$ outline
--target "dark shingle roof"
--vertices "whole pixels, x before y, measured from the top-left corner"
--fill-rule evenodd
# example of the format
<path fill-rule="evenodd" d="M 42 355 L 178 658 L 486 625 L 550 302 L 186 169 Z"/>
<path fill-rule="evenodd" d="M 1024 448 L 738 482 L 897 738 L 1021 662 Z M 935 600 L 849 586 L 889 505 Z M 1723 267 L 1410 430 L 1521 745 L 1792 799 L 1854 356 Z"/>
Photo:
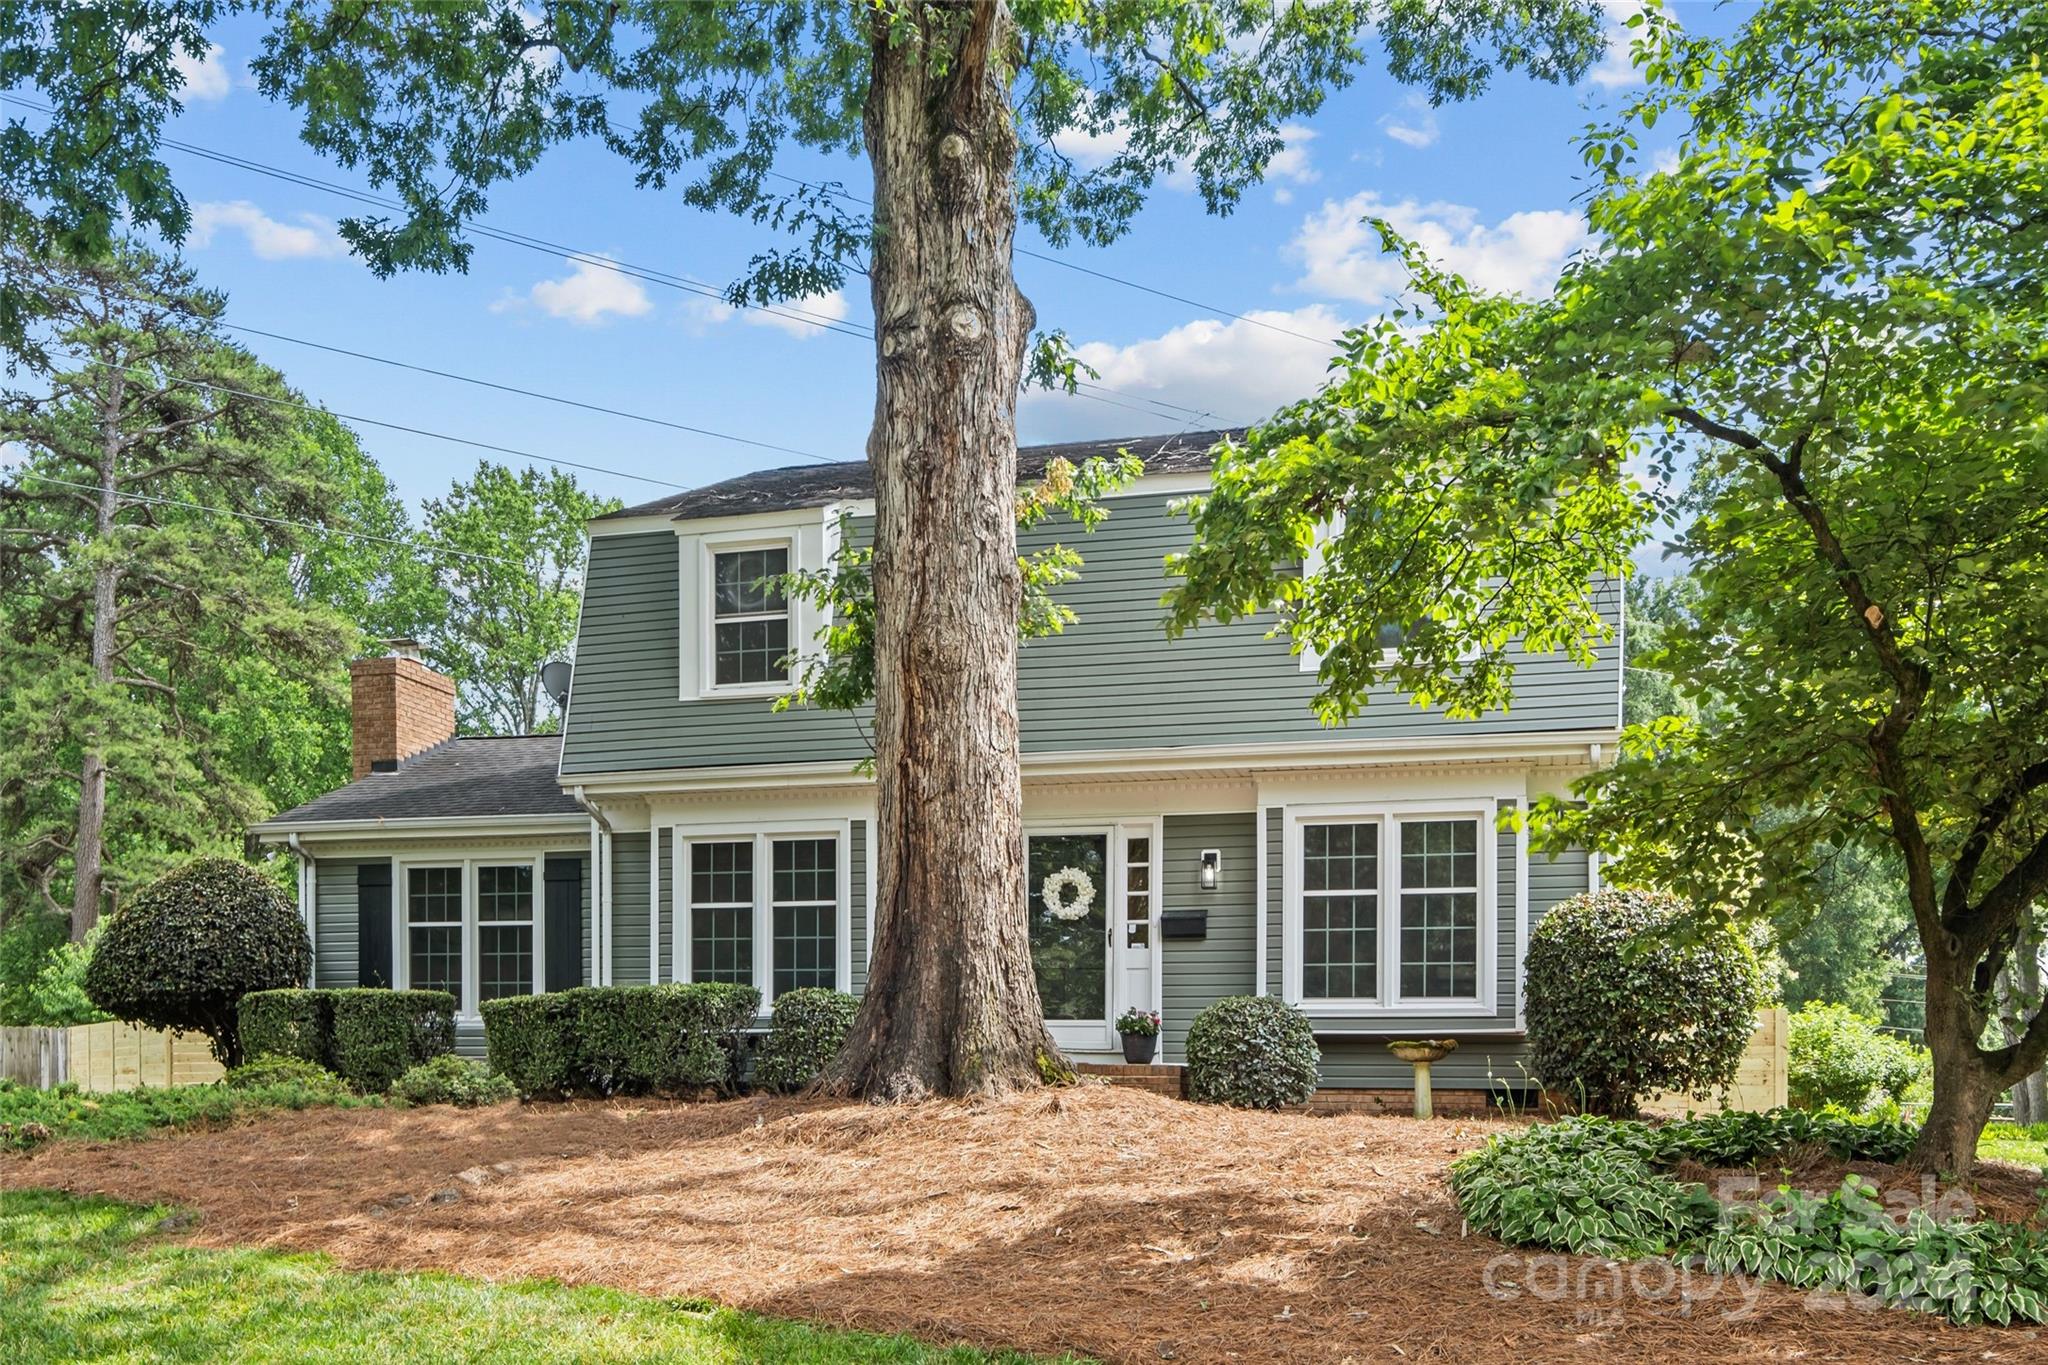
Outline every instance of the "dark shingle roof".
<path fill-rule="evenodd" d="M 560 735 L 457 738 L 420 753 L 392 773 L 374 773 L 263 822 L 265 826 L 291 827 L 342 821 L 494 816 L 538 816 L 580 813 L 581 807 L 558 784 Z"/>
<path fill-rule="evenodd" d="M 667 514 L 679 521 L 819 506 L 873 496 L 872 469 L 865 460 L 783 467 L 758 471 L 622 509 L 598 520 Z M 1212 448 L 1224 439 L 1242 435 L 1242 428 L 1177 434 L 1133 437 L 1021 447 L 1018 453 L 1020 481 L 1038 478 L 1053 458 L 1062 457 L 1077 465 L 1090 457 L 1108 457 L 1125 448 L 1145 462 L 1147 474 L 1205 472 L 1212 464 Z"/>

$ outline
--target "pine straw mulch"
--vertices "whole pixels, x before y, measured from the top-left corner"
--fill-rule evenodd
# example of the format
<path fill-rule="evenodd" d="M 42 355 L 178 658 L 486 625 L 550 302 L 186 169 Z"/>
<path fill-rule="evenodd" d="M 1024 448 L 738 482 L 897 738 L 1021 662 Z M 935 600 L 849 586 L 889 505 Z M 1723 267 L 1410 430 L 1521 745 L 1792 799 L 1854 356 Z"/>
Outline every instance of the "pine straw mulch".
<path fill-rule="evenodd" d="M 756 1099 L 701 1105 L 614 1101 L 456 1111 L 309 1111 L 218 1131 L 107 1145 L 59 1144 L 30 1157 L 0 1158 L 0 1182 L 187 1205 L 202 1216 L 183 1236 L 202 1245 L 256 1244 L 326 1252 L 350 1268 L 439 1269 L 490 1279 L 549 1277 L 667 1295 L 708 1297 L 770 1315 L 952 1341 L 1133 1361 L 1552 1360 L 1583 1353 L 1624 1361 L 2048 1359 L 2048 1333 L 1953 1327 L 1920 1315 L 1820 1302 L 1782 1285 L 1683 1283 L 1669 1264 L 1523 1255 L 1462 1230 L 1443 1178 L 1448 1161 L 1500 1129 L 1482 1122 L 1238 1113 L 1095 1084 L 995 1102 L 898 1108 Z"/>

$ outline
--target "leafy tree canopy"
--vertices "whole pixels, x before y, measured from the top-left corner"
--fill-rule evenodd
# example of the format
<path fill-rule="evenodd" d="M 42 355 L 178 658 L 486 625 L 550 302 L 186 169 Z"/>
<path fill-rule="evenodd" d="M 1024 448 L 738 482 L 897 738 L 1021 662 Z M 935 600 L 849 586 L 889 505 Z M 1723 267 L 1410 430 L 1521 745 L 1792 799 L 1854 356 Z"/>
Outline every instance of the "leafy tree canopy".
<path fill-rule="evenodd" d="M 676 4 L 661 0 L 491 0 L 332 4 L 293 0 L 279 5 L 254 71 L 262 90 L 297 107 L 308 144 L 393 189 L 406 206 L 405 216 L 349 218 L 341 232 L 375 270 L 465 268 L 472 248 L 460 226 L 484 212 L 493 186 L 528 172 L 554 143 L 592 138 L 619 155 L 647 189 L 675 188 L 690 206 L 734 212 L 791 236 L 791 248 L 765 251 L 732 293 L 738 303 L 834 288 L 866 253 L 872 228 L 855 203 L 815 177 L 816 158 L 781 167 L 794 148 L 833 157 L 864 152 L 863 114 L 878 21 L 893 44 L 921 41 L 934 15 L 917 2 Z M 1391 75 L 1440 101 L 1473 97 L 1502 69 L 1553 81 L 1575 79 L 1603 50 L 1600 10 L 1591 0 L 1329 0 L 1311 5 L 1268 0 L 1020 0 L 1012 6 L 1020 45 L 1010 53 L 1022 214 L 1053 242 L 1105 243 L 1122 235 L 1151 184 L 1167 173 L 1190 171 L 1210 209 L 1227 213 L 1283 146 L 1283 125 L 1312 114 L 1368 60 L 1367 36 L 1377 41 Z M 68 5 L 52 0 L 0 0 L 0 81 L 39 88 L 57 111 L 39 131 L 18 120 L 0 143 L 0 177 L 21 188 L 11 211 L 75 254 L 105 251 L 123 218 L 180 240 L 190 213 L 158 151 L 157 132 L 182 103 L 176 58 L 204 56 L 209 29 L 242 5 L 219 0 Z M 1099 166 L 1080 166 L 1054 140 L 1068 131 L 1115 136 L 1118 152 Z M 8 286 L 0 310 L 0 335 L 20 331 L 24 301 Z"/>
<path fill-rule="evenodd" d="M 422 519 L 423 556 L 444 597 L 435 603 L 423 629 L 429 661 L 459 682 L 458 721 L 469 732 L 523 734 L 557 726 L 560 720 L 539 681 L 540 667 L 551 659 L 567 658 L 573 649 L 586 553 L 585 526 L 591 518 L 619 508 L 618 500 L 592 495 L 562 470 L 511 469 L 484 460 L 470 479 L 456 482 L 445 497 L 426 501 Z"/>
<path fill-rule="evenodd" d="M 1215 496 L 1200 508 L 1175 620 L 1281 602 L 1297 610 L 1287 628 L 1322 652 L 1325 711 L 1344 715 L 1383 677 L 1450 703 L 1506 704 L 1515 650 L 1590 654 L 1609 629 L 1593 606 L 1657 509 L 1632 467 L 1677 490 L 1699 596 L 1662 650 L 1671 676 L 1715 699 L 1710 716 L 1658 718 L 1627 732 L 1620 762 L 1581 784 L 1588 807 L 1550 809 L 1547 833 L 1616 849 L 1615 876 L 1676 888 L 1705 904 L 1780 913 L 1810 898 L 1828 851 L 1851 846 L 1896 857 L 1928 967 L 1928 1040 L 1936 1056 L 1936 1097 L 1920 1160 L 1963 1170 L 1994 1094 L 2048 1055 L 2048 1017 L 2037 1012 L 2020 1043 L 1984 1042 L 1992 983 L 2019 938 L 2021 910 L 2048 888 L 2048 458 L 2043 457 L 2048 223 L 2048 86 L 2041 71 L 2048 12 L 2016 0 L 1780 0 L 1721 43 L 1650 23 L 1646 92 L 1623 122 L 1586 136 L 1596 247 L 1536 304 L 1485 297 L 1415 261 L 1421 316 L 1354 334 L 1339 378 L 1227 459 Z M 1320 572 L 1301 584 L 1252 562 L 1307 550 L 1313 526 L 1349 511 Z M 1644 136 L 1683 123 L 1675 169 L 1638 170 Z M 1389 665 L 1365 631 L 1388 619 L 1423 624 Z"/>

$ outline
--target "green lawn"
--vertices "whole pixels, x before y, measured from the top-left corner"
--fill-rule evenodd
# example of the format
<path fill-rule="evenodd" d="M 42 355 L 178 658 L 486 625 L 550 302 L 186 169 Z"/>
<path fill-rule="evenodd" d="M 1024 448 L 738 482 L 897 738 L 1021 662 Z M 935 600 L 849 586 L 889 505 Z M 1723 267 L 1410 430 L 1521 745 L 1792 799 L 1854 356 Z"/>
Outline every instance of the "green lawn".
<path fill-rule="evenodd" d="M 217 1126 L 247 1115 L 283 1109 L 295 1110 L 316 1106 L 356 1106 L 384 1104 L 382 1097 L 366 1097 L 290 1082 L 242 1088 L 208 1084 L 89 1094 L 71 1083 L 44 1090 L 0 1080 L 0 1151 L 31 1149 L 44 1141 L 68 1138 L 115 1140 L 140 1136 L 156 1128 Z"/>
<path fill-rule="evenodd" d="M 1979 1159 L 1996 1159 L 2048 1170 L 2048 1122 L 2024 1126 L 2007 1123 L 1992 1123 L 1986 1129 L 1980 1140 L 1978 1151 Z"/>
<path fill-rule="evenodd" d="M 950 1362 L 1024 1361 L 1024 1356 L 928 1348 L 911 1340 L 823 1330 L 690 1303 L 546 1282 L 487 1284 L 444 1275 L 343 1272 L 325 1257 L 254 1250 L 213 1251 L 180 1247 L 153 1235 L 169 1211 L 32 1191 L 0 1193 L 0 1361 L 377 1361 L 381 1362 L 663 1360 L 699 1362 Z"/>

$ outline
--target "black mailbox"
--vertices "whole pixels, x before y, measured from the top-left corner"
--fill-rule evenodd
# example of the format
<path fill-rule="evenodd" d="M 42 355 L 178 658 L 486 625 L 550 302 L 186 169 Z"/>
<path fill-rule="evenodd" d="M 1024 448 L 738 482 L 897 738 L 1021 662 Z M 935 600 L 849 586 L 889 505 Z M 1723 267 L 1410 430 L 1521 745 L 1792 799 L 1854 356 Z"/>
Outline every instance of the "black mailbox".
<path fill-rule="evenodd" d="M 1207 910 L 1164 911 L 1160 916 L 1161 937 L 1166 940 L 1206 939 Z"/>

